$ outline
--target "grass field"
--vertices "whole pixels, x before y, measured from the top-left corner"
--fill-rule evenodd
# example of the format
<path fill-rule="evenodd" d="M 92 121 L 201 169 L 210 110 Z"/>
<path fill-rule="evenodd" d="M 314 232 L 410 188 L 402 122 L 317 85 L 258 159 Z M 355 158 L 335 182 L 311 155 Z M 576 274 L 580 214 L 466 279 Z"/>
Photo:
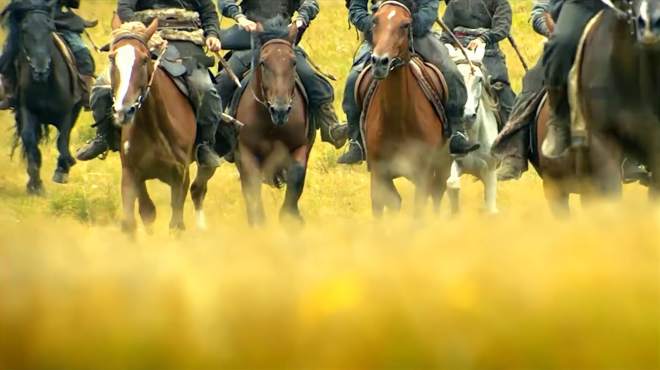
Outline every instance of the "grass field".
<path fill-rule="evenodd" d="M 18 157 L 9 159 L 12 137 L 12 116 L 0 113 L 0 286 L 0 370 L 32 369 L 493 369 L 660 370 L 660 209 L 647 203 L 645 190 L 637 185 L 626 186 L 622 203 L 598 204 L 584 210 L 577 206 L 573 219 L 559 222 L 550 216 L 543 198 L 540 178 L 532 171 L 520 181 L 499 186 L 499 217 L 487 216 L 481 212 L 481 185 L 465 178 L 462 215 L 452 219 L 445 208 L 441 215 L 416 221 L 411 218 L 412 188 L 403 180 L 404 209 L 402 215 L 378 223 L 370 217 L 368 173 L 364 167 L 347 168 L 334 164 L 339 153 L 325 144 L 316 144 L 301 209 L 308 222 L 303 229 L 279 225 L 276 218 L 284 191 L 263 188 L 270 224 L 261 230 L 247 228 L 236 168 L 225 163 L 212 182 L 206 209 L 211 231 L 195 232 L 190 203 L 185 216 L 190 230 L 176 239 L 168 235 L 169 193 L 161 184 L 151 184 L 160 215 L 154 236 L 140 233 L 135 243 L 124 237 L 118 229 L 120 164 L 117 156 L 74 166 L 69 185 L 59 186 L 47 181 L 47 196 L 38 199 L 25 196 L 25 167 Z M 303 46 L 325 70 L 337 76 L 337 108 L 357 41 L 355 31 L 349 30 L 343 0 L 322 0 L 322 13 L 307 34 Z M 530 64 L 539 56 L 543 40 L 533 34 L 527 20 L 532 1 L 512 0 L 516 13 L 513 32 Z M 92 33 L 98 44 L 107 40 L 114 1 L 85 0 L 80 13 L 102 21 Z M 72 138 L 74 150 L 92 135 L 89 113 L 82 116 Z M 52 142 L 43 146 L 45 180 L 52 176 L 56 154 Z M 505 46 L 515 88 L 519 89 L 523 70 L 509 47 Z M 106 65 L 104 55 L 96 55 L 100 70 Z"/>

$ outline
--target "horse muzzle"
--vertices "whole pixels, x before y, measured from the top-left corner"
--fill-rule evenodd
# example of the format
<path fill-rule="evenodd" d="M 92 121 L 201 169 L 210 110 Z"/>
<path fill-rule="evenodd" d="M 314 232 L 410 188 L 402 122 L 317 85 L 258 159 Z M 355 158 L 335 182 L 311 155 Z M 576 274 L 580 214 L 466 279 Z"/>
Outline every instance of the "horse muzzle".
<path fill-rule="evenodd" d="M 129 107 L 117 110 L 113 107 L 113 118 L 116 125 L 120 126 L 124 126 L 132 124 L 135 118 L 137 111 L 137 107 L 134 105 Z"/>
<path fill-rule="evenodd" d="M 373 73 L 373 77 L 378 80 L 383 80 L 387 78 L 391 69 L 393 59 L 386 56 L 382 56 L 372 55 L 371 60 L 373 66 L 372 69 Z"/>
<path fill-rule="evenodd" d="M 35 82 L 43 83 L 47 81 L 50 75 L 50 66 L 46 66 L 45 68 L 32 68 L 32 77 Z"/>
<path fill-rule="evenodd" d="M 272 105 L 268 108 L 271 118 L 271 119 L 275 126 L 280 127 L 285 125 L 288 123 L 290 114 L 292 110 L 292 104 L 278 104 L 276 105 Z"/>

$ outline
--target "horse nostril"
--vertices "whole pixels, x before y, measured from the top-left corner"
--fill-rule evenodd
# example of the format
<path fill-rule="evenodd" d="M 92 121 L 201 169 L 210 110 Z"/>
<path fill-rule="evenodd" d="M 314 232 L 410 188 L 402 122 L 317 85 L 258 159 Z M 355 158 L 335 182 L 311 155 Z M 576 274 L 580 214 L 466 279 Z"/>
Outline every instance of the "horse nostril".
<path fill-rule="evenodd" d="M 273 106 L 269 106 L 269 108 L 268 108 L 271 115 L 272 115 L 276 114 L 276 110 Z"/>
<path fill-rule="evenodd" d="M 286 110 L 288 115 L 292 110 L 292 105 L 288 105 L 287 109 Z"/>
<path fill-rule="evenodd" d="M 385 66 L 389 65 L 390 59 L 388 57 L 384 57 L 383 59 L 382 57 L 381 64 Z"/>

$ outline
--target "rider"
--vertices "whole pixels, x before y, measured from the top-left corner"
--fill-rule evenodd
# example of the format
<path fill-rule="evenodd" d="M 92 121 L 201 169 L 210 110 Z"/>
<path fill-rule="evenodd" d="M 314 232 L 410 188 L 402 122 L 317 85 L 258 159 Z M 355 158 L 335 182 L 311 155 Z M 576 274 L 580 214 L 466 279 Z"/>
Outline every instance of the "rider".
<path fill-rule="evenodd" d="M 505 39 L 509 36 L 512 24 L 512 10 L 508 0 L 453 0 L 448 3 L 443 19 L 447 26 L 452 29 L 458 38 L 464 45 L 473 50 L 485 46 L 486 51 L 483 63 L 490 77 L 490 83 L 498 99 L 500 115 L 500 122 L 502 126 L 507 122 L 515 99 L 515 94 L 511 87 L 505 57 L 499 46 L 499 42 Z M 450 36 L 445 31 L 442 38 L 443 42 L 454 43 Z"/>
<path fill-rule="evenodd" d="M 498 180 L 503 181 L 511 180 L 520 178 L 523 172 L 527 170 L 527 154 L 529 150 L 529 126 L 528 107 L 534 102 L 536 97 L 544 91 L 544 75 L 543 62 L 540 57 L 535 66 L 528 71 L 523 79 L 522 91 L 514 103 L 511 117 L 503 131 L 505 134 L 512 132 L 508 137 L 498 138 L 493 148 L 493 153 L 502 158 L 502 162 L 498 170 Z M 554 29 L 554 23 L 565 0 L 536 0 L 533 7 L 530 20 L 535 31 L 548 39 Z"/>
<path fill-rule="evenodd" d="M 570 144 L 570 110 L 567 95 L 568 74 L 574 62 L 579 42 L 588 22 L 601 10 L 605 8 L 605 4 L 600 0 L 565 0 L 554 31 L 545 47 L 543 58 L 545 73 L 545 83 L 548 93 L 548 100 L 551 110 L 551 114 L 548 124 L 548 132 L 542 146 L 543 155 L 549 158 L 557 158 L 563 156 Z"/>
<path fill-rule="evenodd" d="M 450 140 L 450 151 L 454 154 L 465 154 L 478 148 L 478 144 L 470 142 L 464 132 L 463 114 L 467 96 L 467 92 L 464 81 L 458 69 L 450 57 L 445 46 L 436 35 L 430 31 L 438 16 L 439 0 L 417 0 L 416 7 L 413 11 L 413 46 L 415 51 L 422 56 L 425 60 L 434 64 L 441 70 L 447 82 L 449 91 L 449 97 L 445 108 L 452 134 Z M 369 40 L 371 30 L 373 26 L 373 16 L 369 11 L 369 0 L 351 0 L 349 4 L 349 12 L 350 22 L 366 36 L 356 52 L 354 62 L 347 78 L 343 103 L 343 107 L 348 119 L 351 140 L 347 151 L 339 158 L 338 163 L 347 164 L 353 164 L 361 162 L 364 158 L 359 125 L 360 125 L 361 108 L 357 103 L 354 96 L 358 76 L 370 59 L 372 48 Z"/>
<path fill-rule="evenodd" d="M 185 74 L 185 78 L 196 113 L 198 132 L 197 160 L 200 165 L 208 167 L 217 167 L 220 163 L 220 158 L 214 149 L 216 129 L 221 119 L 222 106 L 219 95 L 212 82 L 208 69 L 212 65 L 201 46 L 193 42 L 170 40 L 168 46 L 176 48 L 182 60 L 192 60 L 192 63 L 185 63 L 188 70 Z M 117 14 L 124 23 L 136 19 L 136 12 L 153 9 L 183 9 L 198 12 L 201 25 L 194 25 L 203 30 L 206 45 L 210 51 L 216 52 L 220 50 L 218 15 L 212 0 L 119 0 Z M 90 160 L 109 150 L 115 128 L 112 123 L 111 107 L 112 103 L 112 91 L 106 78 L 100 78 L 94 87 L 91 100 L 97 132 L 97 136 L 85 147 L 78 152 L 77 158 L 81 160 Z"/>
<path fill-rule="evenodd" d="M 86 21 L 70 9 L 78 9 L 80 5 L 80 0 L 59 0 L 56 4 L 53 17 L 56 31 L 68 45 L 75 59 L 76 65 L 83 84 L 83 105 L 88 109 L 89 101 L 89 93 L 94 80 L 95 64 L 91 54 L 81 37 L 86 27 L 90 27 L 95 24 Z M 10 20 L 9 25 L 9 34 L 7 38 L 3 53 L 0 57 L 0 73 L 6 85 L 6 94 L 3 101 L 0 101 L 0 109 L 8 109 L 13 107 L 13 89 L 16 79 L 14 67 L 14 60 L 19 50 L 17 31 L 18 25 Z"/>
<path fill-rule="evenodd" d="M 238 24 L 222 32 L 223 47 L 233 51 L 228 63 L 230 68 L 239 79 L 250 67 L 252 58 L 251 41 L 250 33 L 257 31 L 258 26 L 256 21 L 269 19 L 278 16 L 291 20 L 292 26 L 299 28 L 299 38 L 319 12 L 319 5 L 317 0 L 271 0 L 267 1 L 251 0 L 243 0 L 239 6 L 236 0 L 218 0 L 219 7 L 223 15 L 234 19 Z M 334 92 L 332 85 L 317 72 L 312 67 L 305 52 L 300 46 L 295 46 L 296 69 L 308 96 L 314 126 L 321 129 L 321 137 L 323 141 L 328 142 L 339 148 L 344 145 L 347 135 L 347 126 L 338 124 L 338 119 L 333 106 Z M 229 74 L 223 70 L 218 77 L 217 87 L 221 94 L 225 109 L 231 104 L 236 87 Z"/>

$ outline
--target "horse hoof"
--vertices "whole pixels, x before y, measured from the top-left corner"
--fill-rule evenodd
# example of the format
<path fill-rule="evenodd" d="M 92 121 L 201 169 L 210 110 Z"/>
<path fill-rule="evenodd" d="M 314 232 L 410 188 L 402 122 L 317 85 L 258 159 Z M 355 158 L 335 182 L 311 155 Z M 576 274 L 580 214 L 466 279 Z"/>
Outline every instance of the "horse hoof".
<path fill-rule="evenodd" d="M 28 183 L 27 187 L 27 191 L 28 195 L 33 196 L 44 196 L 45 194 L 44 188 L 41 182 L 35 184 L 29 183 Z"/>
<path fill-rule="evenodd" d="M 69 174 L 58 170 L 58 171 L 55 172 L 53 176 L 53 182 L 60 184 L 67 184 L 69 180 Z"/>

